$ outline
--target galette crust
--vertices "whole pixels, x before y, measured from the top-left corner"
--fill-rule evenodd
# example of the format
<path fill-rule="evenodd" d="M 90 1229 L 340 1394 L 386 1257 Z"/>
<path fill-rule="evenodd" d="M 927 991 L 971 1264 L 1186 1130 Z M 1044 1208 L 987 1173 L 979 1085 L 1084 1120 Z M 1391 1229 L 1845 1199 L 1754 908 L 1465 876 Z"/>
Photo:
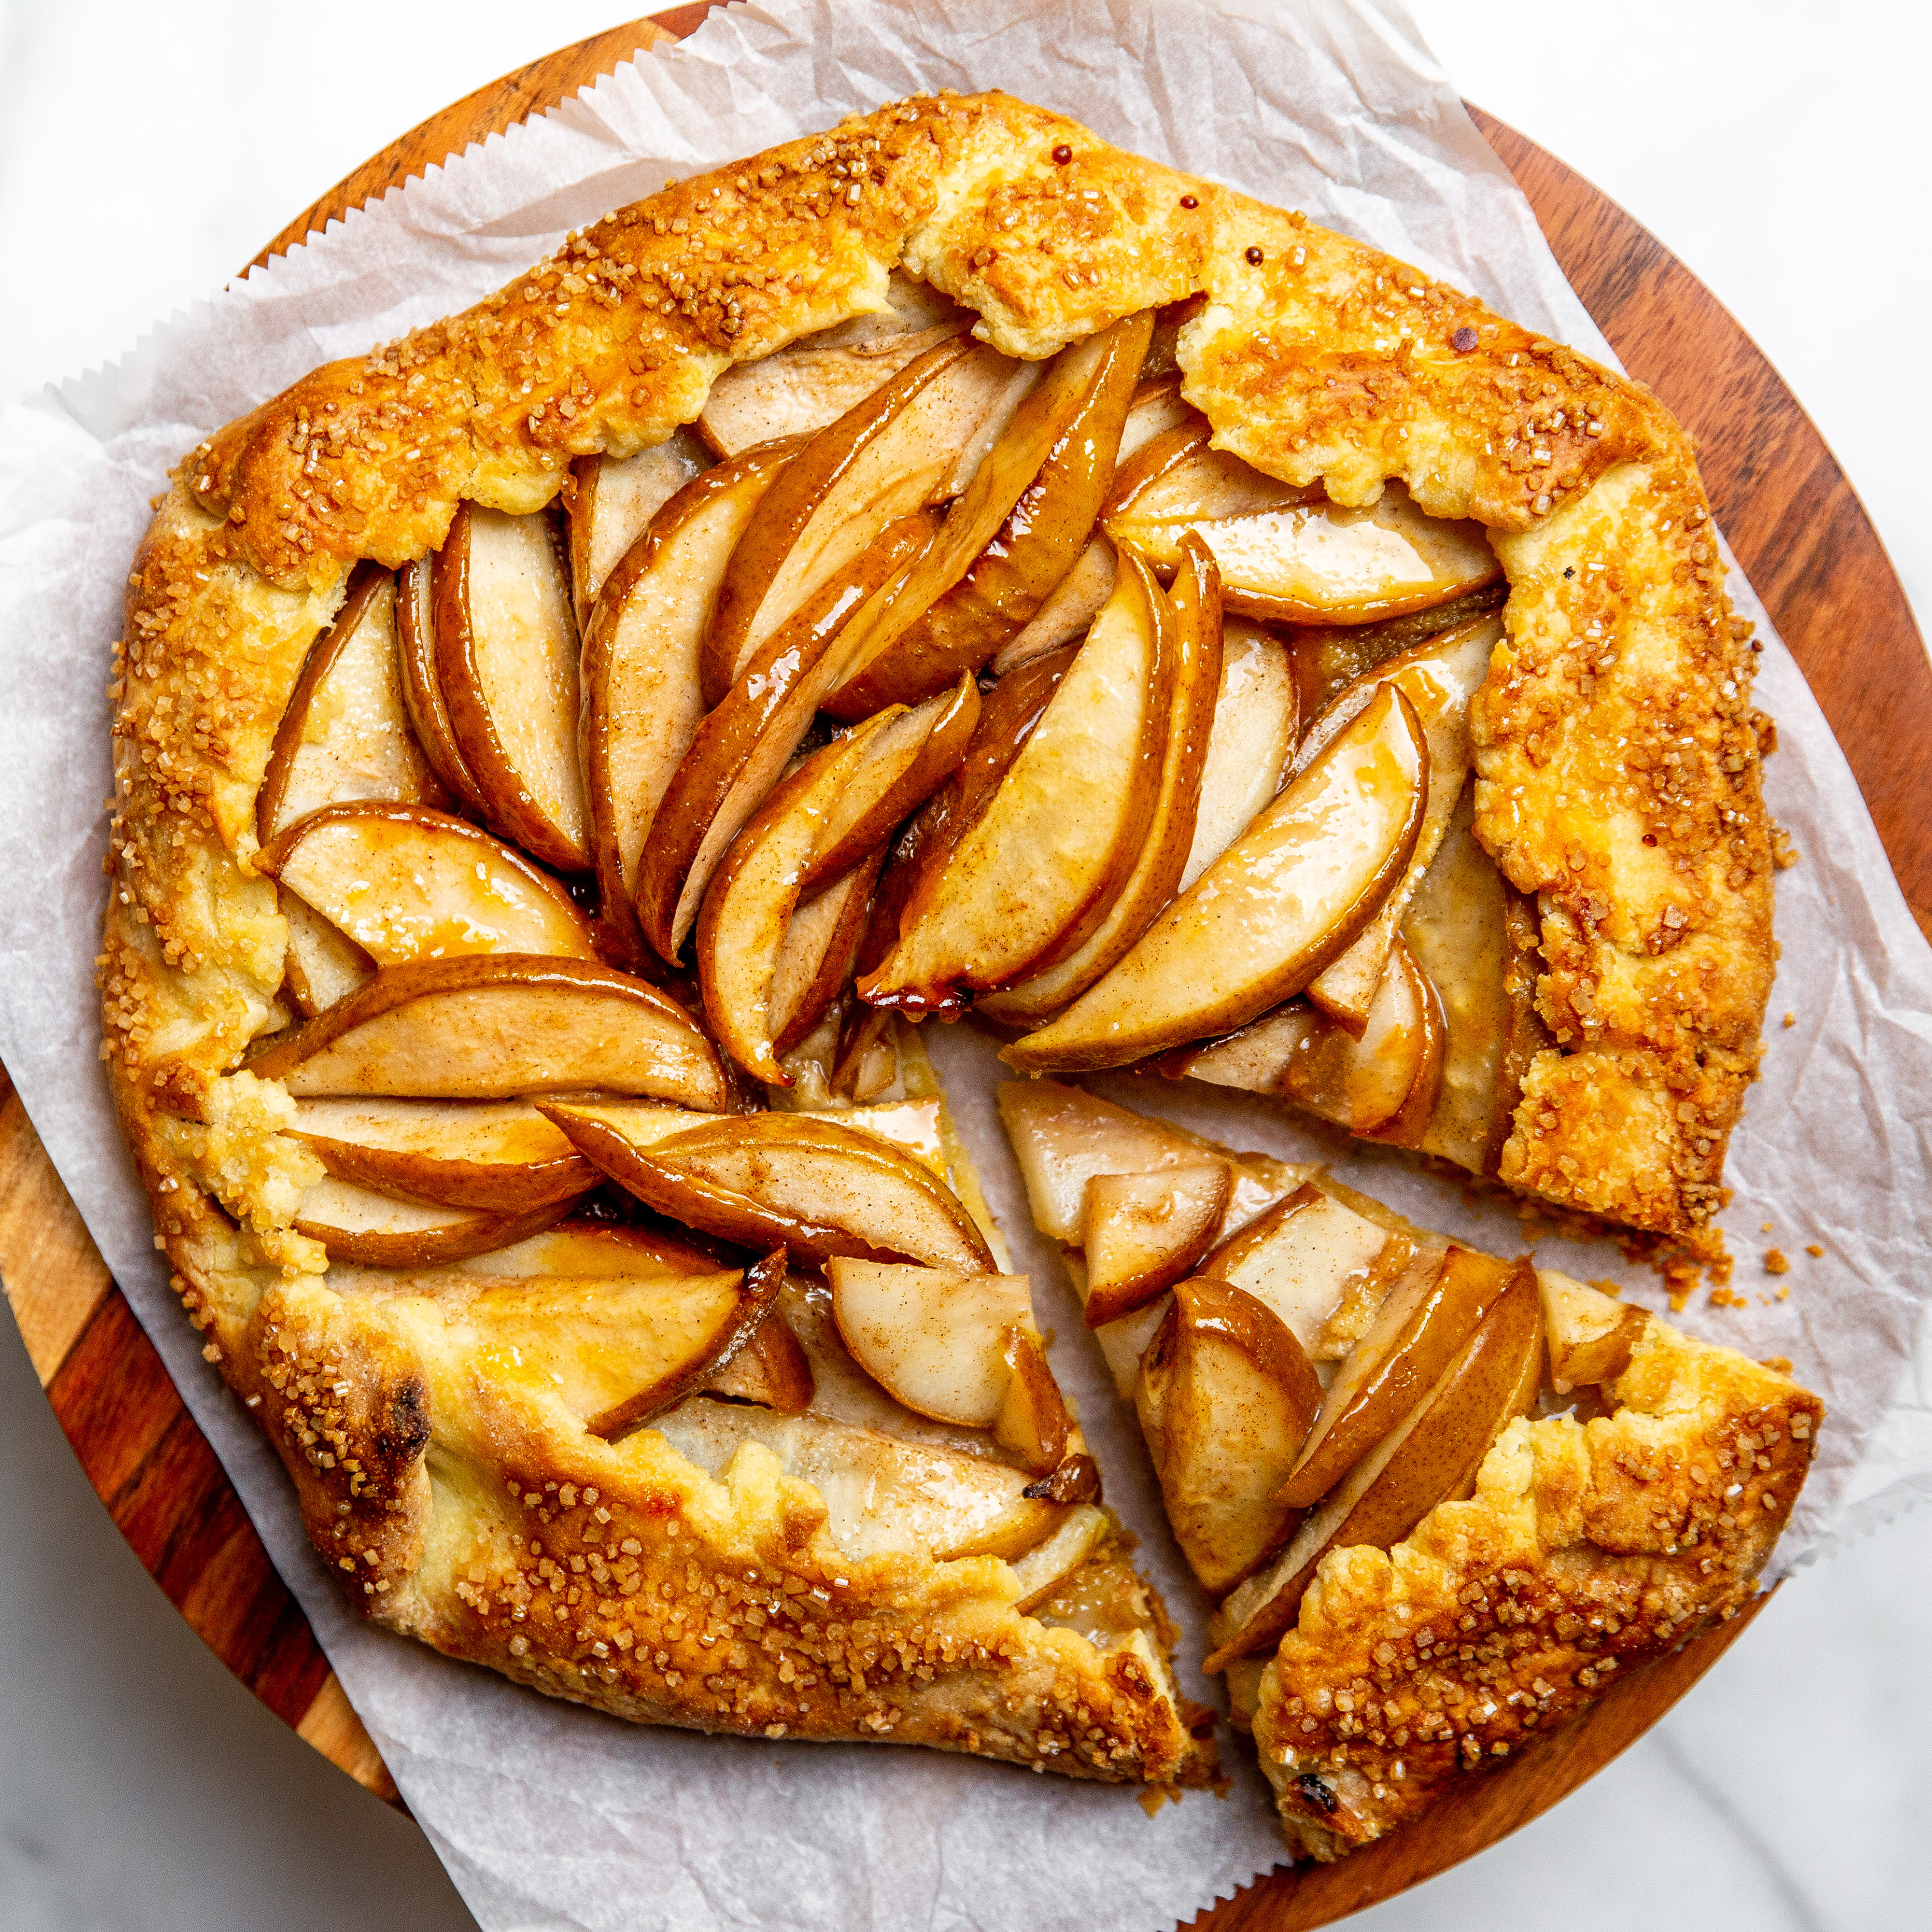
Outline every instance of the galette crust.
<path fill-rule="evenodd" d="M 306 376 L 186 458 L 134 563 L 114 688 L 116 793 L 100 982 L 110 1085 L 182 1294 L 222 1373 L 254 1408 L 298 1481 L 312 1532 L 370 1614 L 452 1651 L 628 1716 L 820 1736 L 890 1735 L 1040 1761 L 1098 1776 L 1198 1782 L 1212 1767 L 1151 1648 L 1103 1654 L 1012 1612 L 989 1563 L 838 1570 L 806 1490 L 753 1468 L 721 1505 L 635 1439 L 612 1448 L 541 1414 L 494 1418 L 437 1362 L 325 1286 L 323 1252 L 290 1225 L 317 1164 L 287 1136 L 286 1095 L 236 1067 L 251 1041 L 281 1024 L 285 931 L 272 882 L 255 872 L 255 803 L 276 729 L 307 654 L 362 559 L 394 567 L 437 546 L 462 499 L 515 512 L 548 503 L 580 455 L 632 454 L 693 419 L 724 368 L 886 304 L 887 273 L 900 264 L 980 312 L 979 332 L 1006 352 L 1036 358 L 1132 311 L 1206 296 L 1180 340 L 1186 388 L 1226 446 L 1270 472 L 1360 503 L 1401 477 L 1429 511 L 1490 525 L 1513 585 L 1506 641 L 1478 708 L 1480 833 L 1520 887 L 1540 895 L 1552 964 L 1543 1003 L 1563 1050 L 1537 1062 L 1504 1161 L 1517 1184 L 1659 1228 L 1684 1229 L 1708 1215 L 1755 1048 L 1770 968 L 1768 860 L 1744 647 L 1732 632 L 1689 442 L 1647 392 L 1379 254 L 1250 200 L 1109 148 L 1066 118 L 994 94 L 917 98 L 680 184 L 608 217 L 470 312 Z M 622 1581 L 628 1534 L 638 1588 L 593 1594 L 597 1563 Z M 1648 1138 L 1605 1147 L 1604 1123 L 1628 1117 Z M 836 1600 L 798 1620 L 784 1607 L 822 1588 Z M 338 1410 L 321 1394 L 325 1369 L 349 1381 Z"/>

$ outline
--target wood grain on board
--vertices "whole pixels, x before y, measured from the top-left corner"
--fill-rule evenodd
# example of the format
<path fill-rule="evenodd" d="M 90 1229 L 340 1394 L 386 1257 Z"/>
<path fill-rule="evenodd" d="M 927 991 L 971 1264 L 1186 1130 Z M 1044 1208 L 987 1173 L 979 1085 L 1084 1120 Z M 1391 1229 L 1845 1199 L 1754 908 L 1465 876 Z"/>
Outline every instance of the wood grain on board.
<path fill-rule="evenodd" d="M 1932 934 L 1932 815 L 1921 807 L 1932 781 L 1932 677 L 1904 595 L 1852 489 L 1803 410 L 1736 321 L 1657 240 L 1571 170 L 1509 128 L 1477 111 L 1477 123 L 1522 185 L 1565 272 L 1631 373 L 1651 384 L 1700 437 L 1701 461 L 1718 520 L 1845 746 L 1914 914 Z M 0 1085 L 0 1276 L 43 1386 L 93 1486 L 154 1580 L 224 1664 L 302 1736 L 368 1787 L 394 1801 L 394 1786 L 226 1479 L 90 1240 L 9 1084 Z M 1396 1894 L 1525 1824 L 1586 1779 L 1657 1720 L 1738 1636 L 1748 1614 L 1618 1684 L 1592 1708 L 1396 1836 L 1332 1868 L 1282 1869 L 1192 1922 L 1206 1932 L 1304 1932 Z M 558 103 L 638 52 L 692 31 L 710 8 L 683 8 L 580 41 L 474 92 L 388 146 L 302 214 L 256 258 L 258 264 L 470 145 Z"/>

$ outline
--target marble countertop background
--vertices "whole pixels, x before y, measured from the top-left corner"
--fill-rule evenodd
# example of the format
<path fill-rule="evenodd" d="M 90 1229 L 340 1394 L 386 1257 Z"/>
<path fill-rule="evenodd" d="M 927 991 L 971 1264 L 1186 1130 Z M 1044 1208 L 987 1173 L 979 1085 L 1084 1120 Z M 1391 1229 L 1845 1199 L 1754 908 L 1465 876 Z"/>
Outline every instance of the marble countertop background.
<path fill-rule="evenodd" d="M 1916 348 L 1932 302 L 1924 228 L 1932 179 L 1922 122 L 1932 18 L 1917 0 L 1843 0 L 1830 9 L 1763 0 L 1411 0 L 1412 11 L 1466 94 L 1562 155 L 1656 231 L 1739 316 L 1804 400 L 1862 492 L 1925 623 L 1932 617 L 1932 545 L 1918 472 L 1932 428 L 1928 388 L 1874 389 L 1868 343 Z M 302 1744 L 225 1673 L 146 1578 L 74 1463 L 10 1322 L 0 1324 L 0 1924 L 8 1932 L 452 1932 L 473 1924 L 419 1833 Z M 214 286 L 300 207 L 398 132 L 482 82 L 627 14 L 597 0 L 337 1 L 325 10 L 260 0 L 0 0 L 0 388 L 10 394 L 118 356 L 153 320 Z M 1932 1823 L 1931 1509 L 1921 1509 L 1830 1564 L 1799 1574 L 1723 1663 L 1660 1725 L 1565 1804 L 1480 1858 L 1352 1922 L 1382 1932 L 1474 1924 L 1510 1932 L 1560 1917 L 1567 1932 L 1732 1928 L 1882 1932 L 1924 1924 L 1922 1840 Z"/>

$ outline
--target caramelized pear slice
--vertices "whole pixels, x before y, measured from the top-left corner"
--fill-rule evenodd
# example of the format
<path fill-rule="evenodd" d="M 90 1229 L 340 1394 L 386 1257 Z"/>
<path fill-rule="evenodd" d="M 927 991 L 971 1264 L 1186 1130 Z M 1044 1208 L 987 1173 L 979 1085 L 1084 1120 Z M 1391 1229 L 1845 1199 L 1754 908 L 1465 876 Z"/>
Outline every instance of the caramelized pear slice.
<path fill-rule="evenodd" d="M 1382 980 L 1359 1040 L 1335 1021 L 1315 1014 L 1294 1046 L 1276 1090 L 1296 1104 L 1360 1136 L 1384 1138 L 1395 1144 L 1414 1145 L 1430 1115 L 1441 1075 L 1442 1030 L 1439 1003 L 1406 948 L 1398 939 L 1388 957 Z"/>
<path fill-rule="evenodd" d="M 1234 1175 L 1234 1190 L 1226 1214 L 1234 1226 L 1246 1222 L 1292 1191 L 1306 1169 L 1293 1169 L 1262 1155 L 1229 1158 L 1214 1144 L 1166 1122 L 1148 1118 L 1075 1088 L 1049 1080 L 1004 1082 L 996 1089 L 998 1108 L 1028 1191 L 1033 1217 L 1040 1233 L 1066 1246 L 1081 1241 L 1089 1184 L 1097 1175 L 1134 1174 L 1223 1163 Z"/>
<path fill-rule="evenodd" d="M 1191 1040 L 1240 1026 L 1301 989 L 1362 930 L 1405 868 L 1424 814 L 1428 790 L 1426 742 L 1411 703 L 1396 688 L 1387 686 L 1187 891 L 1173 902 L 1120 962 L 1061 1016 L 1006 1048 L 1002 1057 L 1022 1071 L 1123 1066 Z"/>
<path fill-rule="evenodd" d="M 885 311 L 862 315 L 799 339 L 774 353 L 726 370 L 712 386 L 698 425 L 710 447 L 727 457 L 777 436 L 808 436 L 829 426 L 862 402 L 916 357 L 970 328 L 974 316 L 928 286 L 896 268 L 890 274 Z"/>
<path fill-rule="evenodd" d="M 1114 545 L 1103 536 L 1097 534 L 1089 539 L 1071 568 L 1049 594 L 1036 615 L 999 652 L 991 668 L 1002 680 L 1022 668 L 1083 638 L 1114 592 L 1118 572 Z"/>
<path fill-rule="evenodd" d="M 1138 852 L 1098 925 L 1083 944 L 1044 972 L 994 994 L 982 1005 L 986 1015 L 1003 1023 L 1028 1025 L 1063 1008 L 1102 976 L 1132 945 L 1178 891 L 1192 850 L 1222 670 L 1222 629 L 1218 580 L 1204 549 L 1190 537 L 1169 604 L 1151 582 L 1146 586 L 1157 625 L 1168 632 L 1163 653 L 1172 662 L 1161 764 L 1150 818 Z"/>
<path fill-rule="evenodd" d="M 1016 1613 L 1025 1615 L 1049 1600 L 1094 1554 L 1109 1532 L 1112 1522 L 1106 1510 L 1091 1504 L 1080 1504 L 1070 1510 L 1063 1522 L 1046 1540 L 1012 1562 L 1012 1568 L 1022 1585 L 1022 1594 L 1012 1606 Z"/>
<path fill-rule="evenodd" d="M 290 892 L 279 895 L 280 909 L 287 925 L 287 950 L 285 956 L 286 989 L 298 1009 L 308 1017 L 320 1013 L 373 976 L 375 963 L 333 925 Z"/>
<path fill-rule="evenodd" d="M 1390 1292 L 1364 1335 L 1342 1364 L 1282 1494 L 1295 1507 L 1310 1507 L 1398 1422 L 1462 1349 L 1490 1309 L 1510 1285 L 1527 1278 L 1534 1292 L 1534 1274 L 1527 1262 L 1510 1264 L 1454 1246 L 1432 1278 L 1413 1272 Z"/>
<path fill-rule="evenodd" d="M 1088 1183 L 1082 1234 L 1087 1274 L 1086 1322 L 1096 1328 L 1143 1307 L 1189 1272 L 1213 1245 L 1232 1196 L 1233 1178 L 1225 1161 L 1146 1172 L 1096 1174 Z"/>
<path fill-rule="evenodd" d="M 502 1099 L 536 1093 L 600 1089 L 674 1100 L 697 1108 L 722 1108 L 728 1096 L 724 1074 L 710 1044 L 681 1006 L 650 985 L 590 962 L 494 954 L 392 967 L 250 1063 L 258 1076 L 281 1079 L 296 1096 L 393 1095 L 434 1099 Z"/>
<path fill-rule="evenodd" d="M 842 633 L 896 583 L 931 538 L 934 525 L 926 512 L 896 522 L 815 588 L 793 616 L 760 642 L 742 674 L 702 722 L 661 800 L 639 866 L 637 908 L 646 935 L 666 961 L 675 961 L 727 847 L 772 789 L 810 726 L 825 689 L 838 670 Z"/>
<path fill-rule="evenodd" d="M 989 347 L 959 336 L 934 346 L 809 441 L 760 504 L 731 558 L 704 649 L 702 678 L 706 703 L 716 705 L 742 674 L 759 645 L 890 525 L 948 495 L 955 466 L 1012 388 L 1018 366 Z"/>
<path fill-rule="evenodd" d="M 954 1268 L 907 1266 L 835 1257 L 825 1264 L 833 1316 L 846 1348 L 861 1368 L 905 1406 L 934 1420 L 975 1428 L 991 1428 L 999 1418 L 1013 1371 L 1006 1354 L 1010 1330 L 1032 1322 L 1028 1278 Z"/>
<path fill-rule="evenodd" d="M 565 496 L 568 514 L 568 560 L 575 613 L 580 631 L 587 627 L 595 601 L 612 572 L 646 530 L 662 508 L 712 464 L 711 455 L 688 429 L 680 429 L 662 443 L 622 458 L 599 454 L 578 458 Z"/>
<path fill-rule="evenodd" d="M 589 958 L 595 956 L 587 923 L 566 892 L 514 850 L 464 820 L 416 806 L 354 805 L 330 806 L 296 824 L 258 856 L 258 866 L 290 886 L 380 965 L 494 952 Z"/>
<path fill-rule="evenodd" d="M 358 800 L 443 802 L 442 788 L 411 735 L 403 693 L 394 578 L 371 563 L 358 564 L 334 621 L 311 647 L 278 730 L 256 802 L 256 837 L 266 846 L 290 825 L 326 806 Z"/>
<path fill-rule="evenodd" d="M 1029 1312 L 1009 1327 L 1002 1339 L 1001 1356 L 1009 1376 L 992 1426 L 995 1442 L 1035 1475 L 1054 1476 L 1062 1468 L 1073 1428 L 1070 1416 Z M 1072 1501 L 1072 1496 L 1055 1494 L 1054 1500 Z"/>
<path fill-rule="evenodd" d="M 1320 1403 L 1321 1388 L 1311 1363 L 1291 1331 L 1256 1298 L 1222 1282 L 1199 1277 L 1177 1286 L 1168 1312 L 1143 1358 L 1135 1402 L 1177 1540 L 1203 1588 L 1217 1598 L 1267 1560 L 1287 1538 L 1299 1516 L 1278 1495 Z"/>
<path fill-rule="evenodd" d="M 1200 784 L 1193 840 L 1179 884 L 1184 891 L 1241 835 L 1276 795 L 1287 777 L 1299 731 L 1300 716 L 1294 682 L 1282 644 L 1269 633 L 1243 620 L 1225 620 L 1221 677 Z"/>
<path fill-rule="evenodd" d="M 1239 1090 L 1263 1094 L 1280 1093 L 1295 1054 L 1322 1025 L 1322 1018 L 1304 1000 L 1298 998 L 1230 1034 L 1163 1055 L 1155 1064 L 1155 1070 L 1169 1078 L 1190 1078 Z"/>
<path fill-rule="evenodd" d="M 482 790 L 458 742 L 436 669 L 434 612 L 434 557 L 425 556 L 406 565 L 399 574 L 397 611 L 404 703 L 417 742 L 442 783 L 464 806 L 481 816 L 488 816 L 488 807 Z"/>
<path fill-rule="evenodd" d="M 512 516 L 466 502 L 459 508 L 432 571 L 436 675 L 453 734 L 492 823 L 538 858 L 568 871 L 588 866 L 587 819 L 578 747 L 580 646 L 561 549 L 548 513 Z"/>
<path fill-rule="evenodd" d="M 596 1186 L 599 1176 L 563 1134 L 526 1102 L 453 1102 L 384 1098 L 297 1100 L 295 1123 L 285 1130 L 318 1155 L 332 1177 L 394 1196 L 510 1215 L 574 1198 Z"/>
<path fill-rule="evenodd" d="M 332 1258 L 373 1267 L 402 1268 L 447 1263 L 519 1242 L 562 1216 L 574 1196 L 525 1208 L 515 1214 L 396 1198 L 356 1184 L 330 1177 L 307 1190 L 297 1208 L 293 1224 L 297 1232 L 322 1244 Z"/>
<path fill-rule="evenodd" d="M 1642 1308 L 1622 1303 L 1555 1270 L 1538 1270 L 1551 1378 L 1559 1396 L 1579 1384 L 1599 1384 L 1615 1380 L 1628 1369 L 1634 1350 L 1646 1334 L 1650 1318 Z"/>
<path fill-rule="evenodd" d="M 982 814 L 958 838 L 942 865 L 926 872 L 902 919 L 899 943 L 881 967 L 860 982 L 860 996 L 869 1004 L 920 1012 L 958 1012 L 970 993 L 1002 986 L 1082 944 L 1108 907 L 1105 896 L 1137 859 L 1158 792 L 1172 656 L 1166 634 L 1165 598 L 1144 567 L 1132 563 Z"/>
<path fill-rule="evenodd" d="M 1231 452 L 1208 447 L 1201 424 L 1169 433 L 1165 442 L 1150 440 L 1146 452 L 1134 458 L 1137 473 L 1125 477 L 1106 513 L 1111 526 L 1118 524 L 1123 531 L 1149 523 L 1164 528 L 1171 521 L 1188 527 L 1324 501 L 1319 488 L 1287 484 L 1261 472 Z"/>
<path fill-rule="evenodd" d="M 700 650 L 728 561 L 757 505 L 799 445 L 763 446 L 706 471 L 662 505 L 644 533 L 612 566 L 585 626 L 582 662 L 582 742 L 592 849 L 605 918 L 616 920 L 633 944 L 640 860 L 664 794 L 705 715 L 699 675 Z"/>
<path fill-rule="evenodd" d="M 794 1330 L 776 1308 L 756 1328 L 725 1365 L 706 1378 L 701 1393 L 724 1400 L 753 1403 L 784 1414 L 802 1413 L 810 1407 L 816 1390 L 812 1364 Z"/>
<path fill-rule="evenodd" d="M 1286 1552 L 1271 1568 L 1251 1578 L 1230 1596 L 1214 1622 L 1218 1646 L 1204 1667 L 1217 1672 L 1237 1657 L 1272 1651 L 1295 1620 L 1301 1599 L 1329 1550 L 1354 1546 L 1391 1549 L 1440 1503 L 1466 1497 L 1490 1450 L 1511 1420 L 1530 1412 L 1536 1400 L 1543 1351 L 1541 1318 L 1533 1271 L 1526 1266 L 1513 1272 L 1504 1291 L 1432 1388 L 1349 1472 L 1335 1491 L 1304 1522 Z"/>
<path fill-rule="evenodd" d="M 817 1115 L 776 1114 L 731 1118 L 641 1143 L 604 1109 L 555 1101 L 543 1108 L 595 1165 L 651 1208 L 701 1231 L 750 1246 L 784 1243 L 796 1258 L 812 1263 L 841 1256 L 990 1270 L 993 1259 L 966 1209 L 922 1163 L 872 1136 Z"/>
<path fill-rule="evenodd" d="M 1415 706 L 1429 747 L 1430 803 L 1406 870 L 1364 932 L 1310 985 L 1312 1001 L 1359 1036 L 1376 996 L 1396 931 L 1445 835 L 1473 760 L 1468 718 L 1470 704 L 1486 674 L 1491 653 L 1502 635 L 1500 619 L 1481 617 L 1380 666 L 1373 677 L 1402 689 Z M 1365 680 L 1344 692 L 1314 723 L 1296 758 L 1297 769 L 1304 768 L 1370 699 L 1376 683 Z"/>
<path fill-rule="evenodd" d="M 860 952 L 869 924 L 878 876 L 886 853 L 882 846 L 847 874 L 801 902 L 785 928 L 771 979 L 769 1004 L 772 1050 L 780 1063 L 812 1034 L 850 988 L 858 971 Z"/>
<path fill-rule="evenodd" d="M 1172 568 L 1178 562 L 1180 536 L 1189 529 L 1198 530 L 1220 568 L 1227 607 L 1247 614 L 1292 622 L 1361 622 L 1415 611 L 1466 595 L 1501 576 L 1501 567 L 1480 524 L 1439 520 L 1422 514 L 1401 484 L 1390 482 L 1373 507 L 1349 510 L 1320 500 L 1220 517 L 1170 504 L 1160 514 L 1143 512 L 1152 491 L 1145 489 L 1124 509 L 1106 518 L 1106 528 L 1117 542 L 1132 542 L 1158 568 Z"/>
<path fill-rule="evenodd" d="M 1499 610 L 1506 600 L 1508 586 L 1500 580 L 1468 595 L 1418 612 L 1365 624 L 1289 627 L 1286 635 L 1304 718 L 1315 718 L 1345 689 L 1386 662 L 1449 630 Z"/>
<path fill-rule="evenodd" d="M 840 718 L 862 717 L 887 702 L 917 702 L 982 666 L 1038 612 L 1084 541 L 1111 482 L 1114 454 L 1152 324 L 1151 312 L 1127 318 L 1064 350 L 1049 363 L 950 512 L 942 536 L 922 560 L 828 700 L 828 710 Z"/>

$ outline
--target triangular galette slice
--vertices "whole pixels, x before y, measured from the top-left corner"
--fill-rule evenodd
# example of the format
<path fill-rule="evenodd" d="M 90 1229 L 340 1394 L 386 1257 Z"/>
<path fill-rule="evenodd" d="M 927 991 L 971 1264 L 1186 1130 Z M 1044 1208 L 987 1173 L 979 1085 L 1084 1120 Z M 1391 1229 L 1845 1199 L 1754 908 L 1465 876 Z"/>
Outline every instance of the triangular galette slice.
<path fill-rule="evenodd" d="M 1001 1105 L 1041 1232 L 1060 1240 L 1120 1390 L 1136 1406 L 1180 1548 L 1217 1607 L 1209 1670 L 1225 1672 L 1237 1721 L 1250 1724 L 1293 1848 L 1324 1862 L 1371 1841 L 1420 1814 L 1464 1775 L 1518 1753 L 1630 1670 L 1745 1604 L 1804 1483 L 1822 1405 L 1785 1376 L 1527 1261 L 1506 1262 L 1426 1233 L 1322 1174 L 1240 1155 L 1077 1090 L 1042 1081 L 1002 1088 Z"/>

